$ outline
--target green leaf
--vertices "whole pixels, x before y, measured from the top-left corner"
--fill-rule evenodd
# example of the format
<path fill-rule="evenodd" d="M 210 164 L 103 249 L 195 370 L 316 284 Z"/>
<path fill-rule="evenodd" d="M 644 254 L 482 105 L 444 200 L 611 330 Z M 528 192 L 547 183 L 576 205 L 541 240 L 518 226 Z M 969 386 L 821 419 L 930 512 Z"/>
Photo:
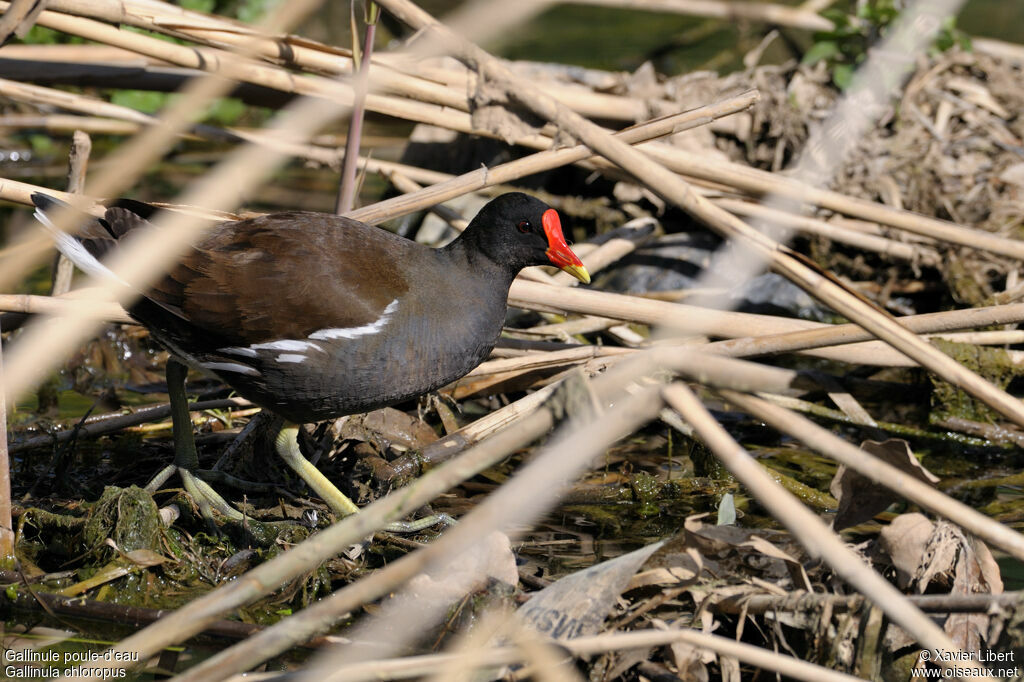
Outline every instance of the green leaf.
<path fill-rule="evenodd" d="M 821 16 L 829 20 L 834 24 L 836 28 L 849 25 L 850 21 L 849 15 L 841 10 L 833 8 L 829 8 L 821 12 Z"/>
<path fill-rule="evenodd" d="M 832 58 L 840 54 L 840 49 L 838 43 L 834 41 L 822 41 L 814 44 L 804 55 L 801 62 L 806 65 L 812 65 L 823 60 Z"/>
<path fill-rule="evenodd" d="M 847 64 L 839 64 L 834 67 L 832 75 L 833 81 L 840 90 L 846 90 L 852 82 L 854 71 L 853 65 Z"/>
<path fill-rule="evenodd" d="M 246 111 L 246 106 L 241 100 L 234 98 L 224 98 L 219 100 L 210 107 L 207 113 L 207 118 L 221 125 L 230 125 L 235 123 Z"/>
<path fill-rule="evenodd" d="M 213 13 L 215 6 L 215 0 L 178 0 L 178 3 L 183 9 L 205 13 Z"/>
<path fill-rule="evenodd" d="M 146 113 L 154 113 L 164 106 L 168 96 L 166 93 L 137 90 L 119 90 L 114 92 L 111 98 L 112 103 L 131 108 Z"/>

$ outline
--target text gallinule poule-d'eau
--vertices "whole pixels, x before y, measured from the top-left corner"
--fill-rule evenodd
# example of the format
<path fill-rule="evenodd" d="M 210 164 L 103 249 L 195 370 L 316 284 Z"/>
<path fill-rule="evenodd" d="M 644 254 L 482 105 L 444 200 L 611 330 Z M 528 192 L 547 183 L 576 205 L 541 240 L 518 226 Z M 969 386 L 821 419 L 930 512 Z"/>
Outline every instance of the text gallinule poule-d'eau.
<path fill-rule="evenodd" d="M 335 215 L 296 211 L 216 224 L 170 271 L 128 309 L 172 355 L 166 366 L 175 442 L 175 469 L 208 518 L 210 506 L 236 521 L 242 516 L 194 473 L 198 464 L 184 387 L 187 365 L 214 373 L 249 400 L 290 421 L 277 437 L 277 453 L 341 516 L 358 509 L 299 452 L 296 425 L 372 410 L 427 393 L 466 374 L 488 356 L 501 331 L 510 284 L 522 267 L 553 264 L 587 283 L 590 276 L 565 241 L 556 210 L 523 193 L 507 193 L 484 205 L 462 235 L 443 248 L 433 249 L 363 223 Z M 74 236 L 56 231 L 50 216 L 65 203 L 42 193 L 35 193 L 36 216 L 54 235 L 59 249 L 82 270 L 92 275 L 113 276 L 100 261 L 136 230 L 150 229 L 155 208 L 132 200 L 107 209 L 102 219 L 93 218 Z"/>

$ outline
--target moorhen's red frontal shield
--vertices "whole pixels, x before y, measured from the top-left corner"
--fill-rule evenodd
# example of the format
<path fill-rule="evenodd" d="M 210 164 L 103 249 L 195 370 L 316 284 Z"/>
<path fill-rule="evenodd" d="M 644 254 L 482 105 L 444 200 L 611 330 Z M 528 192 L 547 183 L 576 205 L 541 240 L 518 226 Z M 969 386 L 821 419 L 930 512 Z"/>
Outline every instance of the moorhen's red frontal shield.
<path fill-rule="evenodd" d="M 585 284 L 590 282 L 589 274 L 578 257 L 569 247 L 564 237 L 558 213 L 553 209 L 549 209 L 542 215 L 542 223 L 545 235 L 548 241 L 549 247 L 546 253 L 551 263 L 568 273 L 572 275 Z"/>

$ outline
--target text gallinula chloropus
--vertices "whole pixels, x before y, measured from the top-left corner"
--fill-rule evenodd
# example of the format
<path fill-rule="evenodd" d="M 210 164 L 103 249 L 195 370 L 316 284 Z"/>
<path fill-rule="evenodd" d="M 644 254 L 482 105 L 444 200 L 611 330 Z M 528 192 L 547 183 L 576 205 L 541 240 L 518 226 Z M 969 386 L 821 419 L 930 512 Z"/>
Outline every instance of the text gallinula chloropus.
<path fill-rule="evenodd" d="M 214 373 L 245 397 L 297 425 L 372 410 L 429 392 L 466 374 L 489 354 L 499 335 L 505 315 L 508 290 L 516 274 L 525 266 L 552 264 L 589 283 L 589 274 L 564 240 L 557 211 L 523 193 L 507 193 L 486 204 L 460 237 L 441 249 L 433 249 L 346 217 L 309 212 L 287 212 L 215 225 L 172 269 L 128 310 L 173 356 L 166 366 L 172 409 L 177 468 L 186 487 L 208 516 L 210 504 L 237 521 L 242 516 L 193 473 L 198 465 L 184 390 L 185 364 Z M 48 215 L 64 202 L 35 192 L 36 217 L 54 233 L 59 250 L 89 274 L 111 274 L 100 261 L 134 230 L 152 227 L 148 220 L 157 209 L 135 201 L 106 209 L 103 219 L 92 218 L 76 236 L 56 232 Z M 353 513 L 357 508 L 299 453 L 296 426 L 287 425 L 277 438 L 277 452 L 339 514 Z"/>

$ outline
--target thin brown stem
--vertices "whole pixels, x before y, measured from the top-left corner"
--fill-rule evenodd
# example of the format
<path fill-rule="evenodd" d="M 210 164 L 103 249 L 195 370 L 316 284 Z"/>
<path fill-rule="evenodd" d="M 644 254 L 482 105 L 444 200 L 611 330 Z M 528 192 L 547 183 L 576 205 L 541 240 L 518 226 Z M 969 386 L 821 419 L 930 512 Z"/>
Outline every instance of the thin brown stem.
<path fill-rule="evenodd" d="M 353 84 L 354 90 L 354 100 L 349 125 L 342 166 L 340 183 L 335 212 L 340 215 L 348 212 L 353 208 L 356 191 L 356 181 L 359 152 L 368 86 L 368 78 L 374 43 L 377 19 L 379 11 L 374 3 L 370 2 L 363 46 L 363 52 Z"/>

